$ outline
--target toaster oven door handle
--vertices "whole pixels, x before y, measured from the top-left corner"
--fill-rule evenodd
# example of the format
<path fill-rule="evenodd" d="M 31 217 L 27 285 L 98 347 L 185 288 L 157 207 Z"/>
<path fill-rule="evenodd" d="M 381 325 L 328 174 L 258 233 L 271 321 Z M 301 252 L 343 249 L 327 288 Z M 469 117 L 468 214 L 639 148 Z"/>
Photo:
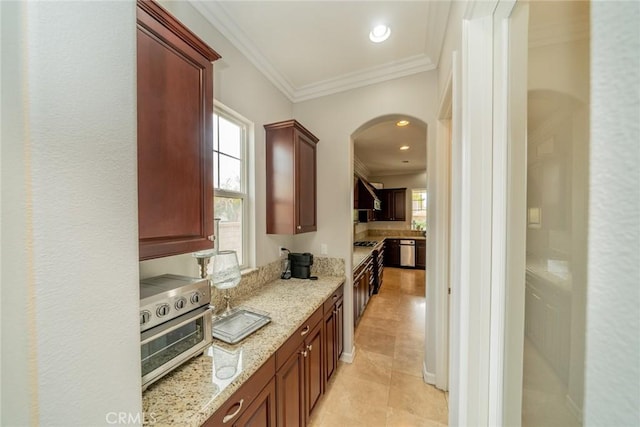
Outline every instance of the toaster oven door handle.
<path fill-rule="evenodd" d="M 153 340 L 159 336 L 177 329 L 187 324 L 200 317 L 211 314 L 211 308 L 208 306 L 204 306 L 199 308 L 148 330 L 142 333 L 141 334 L 141 345 L 145 344 Z"/>

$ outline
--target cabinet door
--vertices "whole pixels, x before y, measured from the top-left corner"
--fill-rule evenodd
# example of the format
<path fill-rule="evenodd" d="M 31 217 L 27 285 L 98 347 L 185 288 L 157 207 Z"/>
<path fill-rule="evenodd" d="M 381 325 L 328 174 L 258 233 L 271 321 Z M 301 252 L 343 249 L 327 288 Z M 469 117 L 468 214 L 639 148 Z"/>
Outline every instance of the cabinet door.
<path fill-rule="evenodd" d="M 305 395 L 304 391 L 305 359 L 302 352 L 303 348 L 301 347 L 294 351 L 281 368 L 276 372 L 277 413 L 277 425 L 280 427 L 294 427 L 303 426 L 305 422 L 305 410 L 304 399 Z"/>
<path fill-rule="evenodd" d="M 392 221 L 405 221 L 406 217 L 406 203 L 405 201 L 406 189 L 400 189 L 396 190 L 393 190 L 392 196 L 393 202 L 393 206 Z"/>
<path fill-rule="evenodd" d="M 393 213 L 393 200 L 392 193 L 386 189 L 382 189 L 378 191 L 378 196 L 381 202 L 381 210 L 376 211 L 376 220 L 381 221 L 390 221 L 392 217 Z"/>
<path fill-rule="evenodd" d="M 305 348 L 306 352 L 305 361 L 305 420 L 305 424 L 307 424 L 311 413 L 316 406 L 322 396 L 324 389 L 323 345 L 324 338 L 322 322 L 319 322 L 311 331 L 305 339 Z"/>
<path fill-rule="evenodd" d="M 266 133 L 266 222 L 267 234 L 295 234 L 313 231 L 317 230 L 316 213 L 316 146 L 318 139 L 294 119 L 280 122 L 264 125 Z"/>
<path fill-rule="evenodd" d="M 324 321 L 325 337 L 325 382 L 329 381 L 335 370 L 337 363 L 337 326 L 336 322 L 337 318 L 337 313 L 335 305 L 334 305 L 331 310 L 326 313 Z"/>
<path fill-rule="evenodd" d="M 416 267 L 418 268 L 425 269 L 426 267 L 426 241 L 418 240 L 416 240 Z"/>
<path fill-rule="evenodd" d="M 296 184 L 296 210 L 297 220 L 296 233 L 301 233 L 313 231 L 317 230 L 316 213 L 316 143 L 301 133 L 296 132 L 296 170 L 295 174 Z"/>
<path fill-rule="evenodd" d="M 385 250 L 384 265 L 392 267 L 396 267 L 400 265 L 400 247 L 398 239 L 388 239 L 385 244 Z"/>
<path fill-rule="evenodd" d="M 344 349 L 343 333 L 344 323 L 344 311 L 343 298 L 340 298 L 336 305 L 336 342 L 337 346 L 336 367 Z"/>
<path fill-rule="evenodd" d="M 212 125 L 213 101 L 213 70 L 211 62 L 220 57 L 156 3 L 139 1 L 137 13 L 137 130 L 139 251 L 141 260 L 190 252 L 213 247 Z"/>
<path fill-rule="evenodd" d="M 359 291 L 360 287 L 360 283 L 362 278 L 362 274 L 355 274 L 353 282 L 353 314 L 354 328 L 357 324 L 359 319 L 359 313 L 360 313 L 359 309 L 360 305 L 359 301 L 360 295 Z"/>
<path fill-rule="evenodd" d="M 235 424 L 234 422 L 234 427 L 276 427 L 276 400 L 275 377 L 268 384 L 247 408 L 239 418 Z"/>

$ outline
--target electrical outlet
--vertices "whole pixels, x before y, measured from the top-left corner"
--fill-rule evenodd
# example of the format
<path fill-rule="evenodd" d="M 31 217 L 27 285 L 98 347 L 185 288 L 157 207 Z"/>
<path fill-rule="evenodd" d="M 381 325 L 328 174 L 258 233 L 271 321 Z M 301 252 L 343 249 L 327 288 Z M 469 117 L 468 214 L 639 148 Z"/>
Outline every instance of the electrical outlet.
<path fill-rule="evenodd" d="M 278 246 L 278 257 L 281 258 L 284 254 L 284 247 L 282 246 Z"/>
<path fill-rule="evenodd" d="M 324 244 L 324 243 L 320 245 L 320 250 L 322 255 L 327 255 L 328 253 L 328 249 L 327 244 Z"/>

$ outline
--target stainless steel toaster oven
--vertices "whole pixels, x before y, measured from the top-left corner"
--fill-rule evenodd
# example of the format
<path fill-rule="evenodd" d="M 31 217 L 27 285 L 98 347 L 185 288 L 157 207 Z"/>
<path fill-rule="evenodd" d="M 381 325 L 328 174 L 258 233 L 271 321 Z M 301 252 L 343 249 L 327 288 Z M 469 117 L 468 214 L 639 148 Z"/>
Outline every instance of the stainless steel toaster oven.
<path fill-rule="evenodd" d="M 142 390 L 146 389 L 152 383 L 191 358 L 204 352 L 212 340 L 210 298 L 210 288 L 208 280 L 167 274 L 140 281 L 141 299 L 140 321 L 141 329 L 141 348 Z"/>

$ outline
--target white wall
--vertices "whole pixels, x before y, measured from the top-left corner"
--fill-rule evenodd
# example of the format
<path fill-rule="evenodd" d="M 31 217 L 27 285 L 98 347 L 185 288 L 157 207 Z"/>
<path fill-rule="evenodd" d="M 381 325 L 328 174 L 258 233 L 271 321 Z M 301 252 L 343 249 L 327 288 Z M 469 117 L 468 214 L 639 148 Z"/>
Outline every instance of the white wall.
<path fill-rule="evenodd" d="M 415 117 L 427 123 L 427 140 L 435 140 L 435 120 L 437 108 L 437 72 L 431 71 L 299 103 L 294 105 L 294 117 L 319 138 L 317 150 L 318 171 L 317 176 L 318 232 L 294 236 L 293 250 L 320 253 L 320 244 L 327 244 L 329 256 L 345 258 L 347 272 L 352 270 L 352 242 L 353 226 L 352 222 L 353 190 L 353 144 L 350 137 L 360 126 L 377 117 L 390 114 L 401 114 Z M 352 330 L 345 330 L 345 347 L 348 353 L 353 345 Z M 348 276 L 345 297 L 346 306 L 352 303 L 349 283 L 352 279 Z M 352 312 L 347 310 L 345 324 L 350 325 Z"/>
<path fill-rule="evenodd" d="M 374 176 L 369 179 L 374 182 L 380 182 L 384 184 L 384 188 L 407 188 L 405 200 L 405 204 L 406 220 L 402 222 L 396 221 L 379 221 L 371 224 L 370 229 L 411 229 L 411 216 L 412 208 L 411 189 L 427 189 L 427 176 L 426 171 L 421 173 L 406 174 L 400 175 Z"/>
<path fill-rule="evenodd" d="M 3 269 L 2 273 L 3 425 L 102 425 L 108 412 L 137 414 L 141 411 L 138 316 L 138 302 L 135 69 L 135 2 L 30 2 L 12 4 L 2 3 L 3 79 L 3 107 L 11 104 L 11 112 L 3 108 L 2 180 Z M 5 52 L 5 39 L 16 48 Z"/>
<path fill-rule="evenodd" d="M 637 24 L 640 20 L 640 4 L 636 2 L 592 2 L 591 123 L 589 226 L 589 251 L 586 366 L 585 397 L 585 426 L 609 425 L 630 426 L 640 424 L 640 410 L 638 406 L 640 395 L 640 318 L 638 311 L 640 300 L 640 178 L 639 122 L 640 112 L 639 88 L 640 76 L 640 34 Z"/>
<path fill-rule="evenodd" d="M 266 224 L 265 137 L 263 125 L 293 118 L 292 103 L 245 57 L 187 1 L 163 1 L 159 3 L 220 54 L 222 58 L 214 63 L 214 98 L 254 123 L 253 143 L 254 165 L 250 165 L 250 172 L 254 174 L 253 209 L 250 220 L 256 222 L 252 225 L 256 251 L 253 265 L 258 266 L 265 265 L 277 259 L 279 246 L 289 247 L 291 243 L 291 236 L 266 235 Z M 140 277 L 146 277 L 170 272 L 175 274 L 198 275 L 197 265 L 191 256 L 189 254 L 140 262 Z"/>

